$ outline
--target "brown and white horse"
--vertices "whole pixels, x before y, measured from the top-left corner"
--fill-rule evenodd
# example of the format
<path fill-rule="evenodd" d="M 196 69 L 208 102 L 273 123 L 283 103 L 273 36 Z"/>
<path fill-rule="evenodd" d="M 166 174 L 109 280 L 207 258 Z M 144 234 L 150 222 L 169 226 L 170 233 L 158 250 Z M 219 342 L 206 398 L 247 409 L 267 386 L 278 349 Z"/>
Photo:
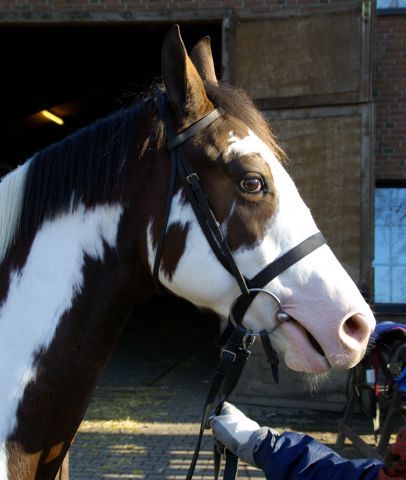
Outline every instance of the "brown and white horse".
<path fill-rule="evenodd" d="M 0 301 L 0 480 L 53 479 L 84 415 L 96 382 L 117 341 L 126 318 L 134 306 L 154 294 L 152 272 L 158 238 L 163 221 L 170 166 L 169 155 L 166 150 L 162 107 L 168 99 L 172 114 L 172 128 L 179 132 L 219 106 L 224 114 L 183 146 L 185 156 L 197 171 L 213 209 L 244 276 L 252 277 L 263 267 L 317 231 L 313 218 L 278 158 L 280 152 L 263 118 L 241 91 L 217 83 L 208 38 L 201 39 L 189 57 L 175 26 L 165 40 L 162 52 L 162 68 L 165 90 L 157 90 L 152 96 L 89 127 L 40 152 L 2 180 L 0 187 Z M 362 357 L 375 322 L 371 311 L 327 245 L 323 245 L 271 281 L 267 287 L 280 298 L 285 310 L 294 320 L 285 324 L 272 336 L 288 367 L 299 371 L 321 373 L 331 368 L 342 369 L 354 366 Z M 159 274 L 160 281 L 167 290 L 202 307 L 208 307 L 224 318 L 239 291 L 235 280 L 217 260 L 200 228 L 180 184 L 176 185 Z M 256 331 L 273 326 L 275 305 L 258 295 L 245 317 L 245 324 Z M 309 335 L 321 346 L 315 348 Z"/>

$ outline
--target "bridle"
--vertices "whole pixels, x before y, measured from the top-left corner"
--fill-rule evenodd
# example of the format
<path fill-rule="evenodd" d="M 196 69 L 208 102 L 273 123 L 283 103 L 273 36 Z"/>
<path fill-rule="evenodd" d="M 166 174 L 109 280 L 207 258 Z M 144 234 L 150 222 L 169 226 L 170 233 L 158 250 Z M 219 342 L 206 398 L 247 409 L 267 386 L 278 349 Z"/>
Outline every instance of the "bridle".
<path fill-rule="evenodd" d="M 171 169 L 163 222 L 158 240 L 153 270 L 153 280 L 157 292 L 163 293 L 159 280 L 159 271 L 177 175 L 179 177 L 185 193 L 203 233 L 216 257 L 223 266 L 236 280 L 241 292 L 230 306 L 229 323 L 217 342 L 221 349 L 220 359 L 214 374 L 203 412 L 199 436 L 186 480 L 192 480 L 199 453 L 204 430 L 209 428 L 210 417 L 220 412 L 223 404 L 235 387 L 246 363 L 251 353 L 249 349 L 256 337 L 260 337 L 267 359 L 271 366 L 274 379 L 278 384 L 278 355 L 273 347 L 269 336 L 283 323 L 292 319 L 283 310 L 282 304 L 277 296 L 264 288 L 268 283 L 291 266 L 327 242 L 319 231 L 311 236 L 265 267 L 253 279 L 248 279 L 242 274 L 226 241 L 201 185 L 198 173 L 193 170 L 182 154 L 182 145 L 217 120 L 224 113 L 219 109 L 215 109 L 179 133 L 173 133 L 171 129 L 171 114 L 166 101 L 165 108 L 165 120 L 167 136 L 166 146 L 171 156 Z M 276 324 L 271 330 L 262 330 L 256 333 L 244 326 L 242 322 L 245 314 L 256 296 L 262 293 L 270 296 L 277 305 L 275 316 Z M 238 459 L 231 452 L 225 451 L 226 462 L 224 472 L 224 480 L 233 480 L 237 477 Z M 215 479 L 219 478 L 221 459 L 219 449 L 215 447 Z"/>

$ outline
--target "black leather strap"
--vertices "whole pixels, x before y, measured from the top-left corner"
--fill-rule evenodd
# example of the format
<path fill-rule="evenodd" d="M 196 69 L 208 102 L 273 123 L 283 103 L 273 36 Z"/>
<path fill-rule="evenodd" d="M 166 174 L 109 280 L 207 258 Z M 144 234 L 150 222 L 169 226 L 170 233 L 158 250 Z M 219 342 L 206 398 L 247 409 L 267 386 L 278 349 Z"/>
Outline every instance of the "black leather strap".
<path fill-rule="evenodd" d="M 181 180 L 185 192 L 201 228 L 214 254 L 227 271 L 234 276 L 243 294 L 248 294 L 248 287 L 245 278 L 240 271 L 229 247 L 223 236 L 220 226 L 216 219 L 203 190 L 197 173 L 191 169 L 186 160 L 182 158 L 180 147 L 188 140 L 204 129 L 221 116 L 222 112 L 216 109 L 211 112 L 183 131 L 177 134 L 169 133 L 169 121 L 166 122 L 168 133 L 167 148 L 171 154 L 171 174 L 165 210 L 164 221 L 161 229 L 156 252 L 153 273 L 153 279 L 156 290 L 160 293 L 159 274 L 159 269 L 171 206 L 176 176 L 178 174 Z"/>
<path fill-rule="evenodd" d="M 214 447 L 214 480 L 219 480 L 221 471 L 222 457 L 225 459 L 224 468 L 223 480 L 234 480 L 238 477 L 239 458 L 233 453 L 220 444 L 215 440 Z"/>
<path fill-rule="evenodd" d="M 171 155 L 175 155 L 179 174 L 187 196 L 200 226 L 208 242 L 216 256 L 224 267 L 228 271 L 233 275 L 237 282 L 241 291 L 245 295 L 249 294 L 248 287 L 245 278 L 239 269 L 232 253 L 222 233 L 221 228 L 215 217 L 201 186 L 198 175 L 189 168 L 184 159 L 181 159 L 178 150 L 173 150 Z"/>
<path fill-rule="evenodd" d="M 167 143 L 167 147 L 171 154 L 171 171 L 165 207 L 164 216 L 157 245 L 153 269 L 153 281 L 155 289 L 157 293 L 163 293 L 161 285 L 159 281 L 159 269 L 163 251 L 171 208 L 172 200 L 174 192 L 177 174 L 179 174 L 189 199 L 195 212 L 198 211 L 199 202 L 194 199 L 190 192 L 193 182 L 189 182 L 187 173 L 183 164 L 179 159 L 179 147 L 188 140 L 204 129 L 221 116 L 222 112 L 216 109 L 211 112 L 178 134 L 173 133 L 170 127 L 170 115 L 168 111 L 168 107 L 166 104 L 165 113 L 165 120 L 168 138 Z M 206 213 L 209 211 L 210 224 L 216 227 L 211 229 L 213 235 L 207 235 L 207 231 L 203 230 L 208 240 L 218 239 L 221 232 L 215 218 L 206 201 L 207 206 Z M 222 249 L 209 241 L 214 252 L 225 268 L 229 269 L 228 263 L 222 254 Z M 183 172 L 178 172 L 179 168 Z M 202 226 L 200 218 L 199 222 Z"/>
<path fill-rule="evenodd" d="M 233 453 L 226 449 L 225 454 L 225 464 L 224 471 L 223 480 L 234 480 L 237 478 L 238 472 L 239 460 L 237 456 Z"/>
<path fill-rule="evenodd" d="M 153 271 L 153 280 L 155 289 L 157 293 L 162 294 L 162 290 L 161 285 L 159 281 L 159 269 L 163 251 L 171 208 L 172 200 L 174 193 L 177 172 L 176 159 L 171 157 L 171 170 L 165 207 L 163 223 L 158 240 L 155 257 Z"/>
<path fill-rule="evenodd" d="M 257 288 L 263 288 L 268 283 L 290 267 L 327 242 L 321 232 L 317 232 L 300 243 L 268 265 L 253 278 L 249 282 Z"/>
<path fill-rule="evenodd" d="M 170 151 L 180 146 L 188 140 L 204 129 L 212 123 L 223 114 L 220 109 L 215 109 L 184 130 L 179 133 L 175 135 L 167 141 L 167 149 Z"/>
<path fill-rule="evenodd" d="M 274 381 L 278 384 L 279 382 L 279 372 L 278 367 L 279 363 L 279 359 L 278 355 L 276 351 L 273 347 L 268 333 L 266 330 L 261 330 L 259 333 L 264 350 L 267 360 L 270 365 Z"/>
<path fill-rule="evenodd" d="M 280 274 L 327 242 L 321 232 L 317 232 L 268 265 L 254 277 L 248 281 L 251 288 L 264 288 L 266 285 Z M 241 296 L 237 301 L 233 309 L 233 317 L 237 323 L 241 323 L 246 312 L 258 293 L 254 292 L 247 296 Z"/>
<path fill-rule="evenodd" d="M 215 370 L 212 380 L 209 392 L 207 396 L 201 421 L 200 429 L 198 438 L 191 463 L 185 480 L 191 480 L 193 476 L 198 459 L 202 438 L 205 430 L 208 426 L 210 416 L 216 414 L 220 413 L 223 403 L 229 396 L 234 389 L 240 377 L 245 366 L 246 362 L 250 355 L 248 348 L 247 337 L 248 330 L 242 326 L 238 326 L 231 335 L 222 351 L 220 360 Z"/>
<path fill-rule="evenodd" d="M 215 438 L 214 441 L 213 455 L 214 461 L 214 480 L 218 480 L 220 477 L 222 456 L 224 455 L 224 446 L 219 443 Z"/>

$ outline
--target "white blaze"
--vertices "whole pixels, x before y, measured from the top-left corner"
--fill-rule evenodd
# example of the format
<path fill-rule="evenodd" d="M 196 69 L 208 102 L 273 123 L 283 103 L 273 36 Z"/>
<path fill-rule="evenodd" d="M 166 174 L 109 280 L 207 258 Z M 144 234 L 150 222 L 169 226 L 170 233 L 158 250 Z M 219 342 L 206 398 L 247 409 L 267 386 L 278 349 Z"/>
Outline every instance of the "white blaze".
<path fill-rule="evenodd" d="M 29 382 L 35 380 L 34 355 L 42 349 L 47 349 L 51 342 L 62 315 L 71 308 L 75 296 L 79 294 L 83 285 L 83 268 L 86 255 L 94 259 L 102 259 L 104 255 L 104 241 L 113 249 L 116 244 L 117 230 L 123 207 L 116 205 L 104 205 L 87 210 L 81 205 L 72 213 L 62 215 L 51 221 L 45 221 L 35 237 L 25 265 L 19 272 L 15 270 L 11 272 L 8 294 L 0 309 L 0 480 L 7 480 L 7 455 L 5 442 L 16 426 L 17 409 L 25 388 Z"/>

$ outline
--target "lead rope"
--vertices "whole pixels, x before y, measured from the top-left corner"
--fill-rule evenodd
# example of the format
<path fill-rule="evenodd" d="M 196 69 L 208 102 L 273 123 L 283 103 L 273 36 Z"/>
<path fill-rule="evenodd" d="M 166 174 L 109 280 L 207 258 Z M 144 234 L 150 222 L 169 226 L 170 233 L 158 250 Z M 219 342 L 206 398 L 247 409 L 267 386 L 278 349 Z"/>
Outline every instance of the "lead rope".
<path fill-rule="evenodd" d="M 186 480 L 192 480 L 197 462 L 205 429 L 209 428 L 210 418 L 211 416 L 219 414 L 224 402 L 234 389 L 239 379 L 247 361 L 251 353 L 248 349 L 253 340 L 250 335 L 250 331 L 241 325 L 236 327 L 221 352 L 221 356 L 214 373 L 209 392 L 206 399 L 203 411 L 199 433 L 193 456 L 186 478 Z M 218 464 L 218 456 L 215 454 L 215 464 Z M 219 472 L 215 472 L 215 479 L 217 480 Z"/>
<path fill-rule="evenodd" d="M 274 375 L 275 377 L 274 368 L 277 373 L 277 367 L 279 362 L 277 353 L 273 348 L 269 338 L 269 334 L 277 329 L 282 323 L 282 319 L 270 332 L 263 330 L 257 334 L 254 333 L 240 324 L 236 324 L 233 331 L 227 340 L 221 351 L 221 357 L 214 374 L 209 392 L 205 404 L 198 438 L 186 480 L 191 480 L 193 476 L 197 462 L 201 446 L 202 439 L 205 429 L 210 428 L 210 418 L 221 413 L 222 406 L 234 389 L 242 373 L 246 363 L 251 354 L 249 348 L 253 343 L 257 335 L 260 336 L 268 360 L 271 364 Z M 214 449 L 214 480 L 218 480 L 221 469 L 221 460 L 223 455 L 225 460 L 223 480 L 236 480 L 238 473 L 239 460 L 237 456 L 217 442 L 215 442 Z M 284 322 L 290 317 L 285 317 Z"/>

